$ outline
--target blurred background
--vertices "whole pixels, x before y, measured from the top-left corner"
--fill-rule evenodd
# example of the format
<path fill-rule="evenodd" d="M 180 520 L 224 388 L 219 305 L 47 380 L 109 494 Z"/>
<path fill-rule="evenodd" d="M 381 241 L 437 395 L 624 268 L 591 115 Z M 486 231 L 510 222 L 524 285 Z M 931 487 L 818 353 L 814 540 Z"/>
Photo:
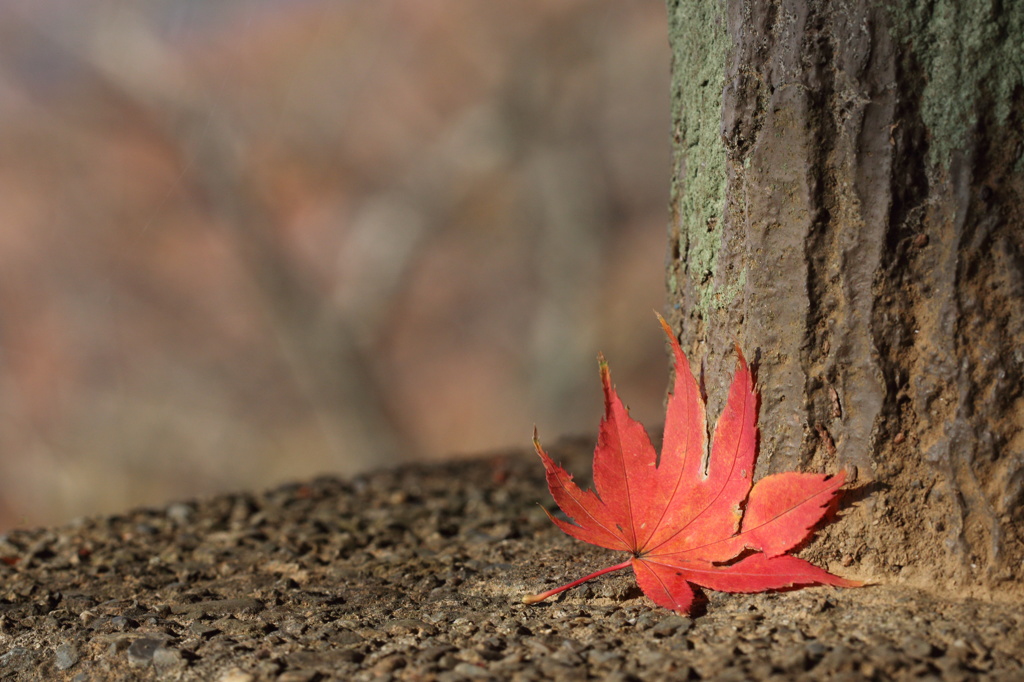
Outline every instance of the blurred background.
<path fill-rule="evenodd" d="M 60 523 L 79 516 L 309 477 L 529 446 L 534 424 L 548 443 L 567 433 L 595 434 L 602 406 L 595 354 L 602 349 L 633 416 L 658 424 L 668 375 L 661 334 L 651 309 L 662 309 L 669 174 L 669 56 L 662 0 L 217 0 L 0 0 L 0 528 Z"/>

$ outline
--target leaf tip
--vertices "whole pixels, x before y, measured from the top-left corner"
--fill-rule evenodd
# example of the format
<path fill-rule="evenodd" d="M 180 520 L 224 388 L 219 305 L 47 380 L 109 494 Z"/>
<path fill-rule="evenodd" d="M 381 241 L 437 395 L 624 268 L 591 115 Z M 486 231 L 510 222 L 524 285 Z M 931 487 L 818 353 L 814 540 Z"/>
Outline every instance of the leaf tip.
<path fill-rule="evenodd" d="M 598 353 L 598 361 L 602 384 L 606 395 L 606 402 L 613 393 L 613 388 L 611 380 L 609 365 L 603 353 Z"/>
<path fill-rule="evenodd" d="M 674 338 L 674 333 L 670 326 L 662 315 L 656 311 L 655 312 L 656 317 L 663 329 L 669 336 Z"/>
<path fill-rule="evenodd" d="M 550 468 L 553 464 L 541 445 L 536 428 L 535 426 L 533 437 L 533 443 L 535 451 L 545 464 L 546 469 Z"/>
<path fill-rule="evenodd" d="M 656 312 L 656 316 L 672 347 L 677 354 L 683 354 L 677 337 L 675 332 L 665 319 L 661 315 Z"/>
<path fill-rule="evenodd" d="M 748 365 L 746 359 L 738 342 L 734 341 L 734 348 L 737 356 L 738 362 L 742 368 L 746 369 Z"/>

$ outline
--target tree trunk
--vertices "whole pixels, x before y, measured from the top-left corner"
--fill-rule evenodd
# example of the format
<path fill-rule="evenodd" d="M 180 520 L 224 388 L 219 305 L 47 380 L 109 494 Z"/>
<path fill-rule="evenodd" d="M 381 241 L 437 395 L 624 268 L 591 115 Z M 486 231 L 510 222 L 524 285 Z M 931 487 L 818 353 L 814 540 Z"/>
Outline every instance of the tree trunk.
<path fill-rule="evenodd" d="M 855 503 L 812 550 L 847 574 L 972 591 L 1020 591 L 1024 581 L 1022 490 L 1024 486 L 1024 89 L 1024 4 L 984 0 L 906 0 L 897 3 L 853 2 L 668 0 L 672 49 L 675 163 L 667 279 L 672 320 L 695 364 L 704 358 L 710 412 L 720 409 L 734 361 L 733 341 L 758 360 L 761 441 L 760 474 L 794 468 L 818 471 L 856 470 Z"/>

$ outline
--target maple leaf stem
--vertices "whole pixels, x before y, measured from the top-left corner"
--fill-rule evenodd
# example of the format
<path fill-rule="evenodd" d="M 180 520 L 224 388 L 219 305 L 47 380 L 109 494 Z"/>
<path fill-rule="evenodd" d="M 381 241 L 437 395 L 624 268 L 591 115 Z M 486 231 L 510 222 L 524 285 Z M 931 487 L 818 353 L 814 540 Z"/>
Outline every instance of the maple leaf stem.
<path fill-rule="evenodd" d="M 523 603 L 532 604 L 540 602 L 554 595 L 574 587 L 602 575 L 629 567 L 633 561 L 630 559 L 619 564 L 599 570 L 593 573 L 564 585 L 547 591 L 523 597 Z"/>

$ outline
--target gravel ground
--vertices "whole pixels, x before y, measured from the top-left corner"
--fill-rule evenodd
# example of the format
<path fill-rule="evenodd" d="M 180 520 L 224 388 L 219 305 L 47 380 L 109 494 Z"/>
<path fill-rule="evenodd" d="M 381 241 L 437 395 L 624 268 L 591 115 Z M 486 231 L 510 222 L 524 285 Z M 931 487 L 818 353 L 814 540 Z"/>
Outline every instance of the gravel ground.
<path fill-rule="evenodd" d="M 612 679 L 935 679 L 1024 679 L 1024 612 L 1020 604 L 957 600 L 890 584 L 846 591 L 823 587 L 753 596 L 709 593 L 699 613 L 688 619 L 653 606 L 637 589 L 630 572 L 609 575 L 538 606 L 522 605 L 520 597 L 620 560 L 615 554 L 571 540 L 551 525 L 538 503 L 550 505 L 540 463 L 531 452 L 517 452 L 471 461 L 396 469 L 347 480 L 326 478 L 281 487 L 262 494 L 237 494 L 82 521 L 60 528 L 11 532 L 0 538 L 0 678 L 74 680 L 219 680 L 223 682 L 339 680 Z M 551 448 L 553 456 L 585 471 L 590 445 L 570 442 Z M 856 570 L 833 566 L 854 578 Z"/>

